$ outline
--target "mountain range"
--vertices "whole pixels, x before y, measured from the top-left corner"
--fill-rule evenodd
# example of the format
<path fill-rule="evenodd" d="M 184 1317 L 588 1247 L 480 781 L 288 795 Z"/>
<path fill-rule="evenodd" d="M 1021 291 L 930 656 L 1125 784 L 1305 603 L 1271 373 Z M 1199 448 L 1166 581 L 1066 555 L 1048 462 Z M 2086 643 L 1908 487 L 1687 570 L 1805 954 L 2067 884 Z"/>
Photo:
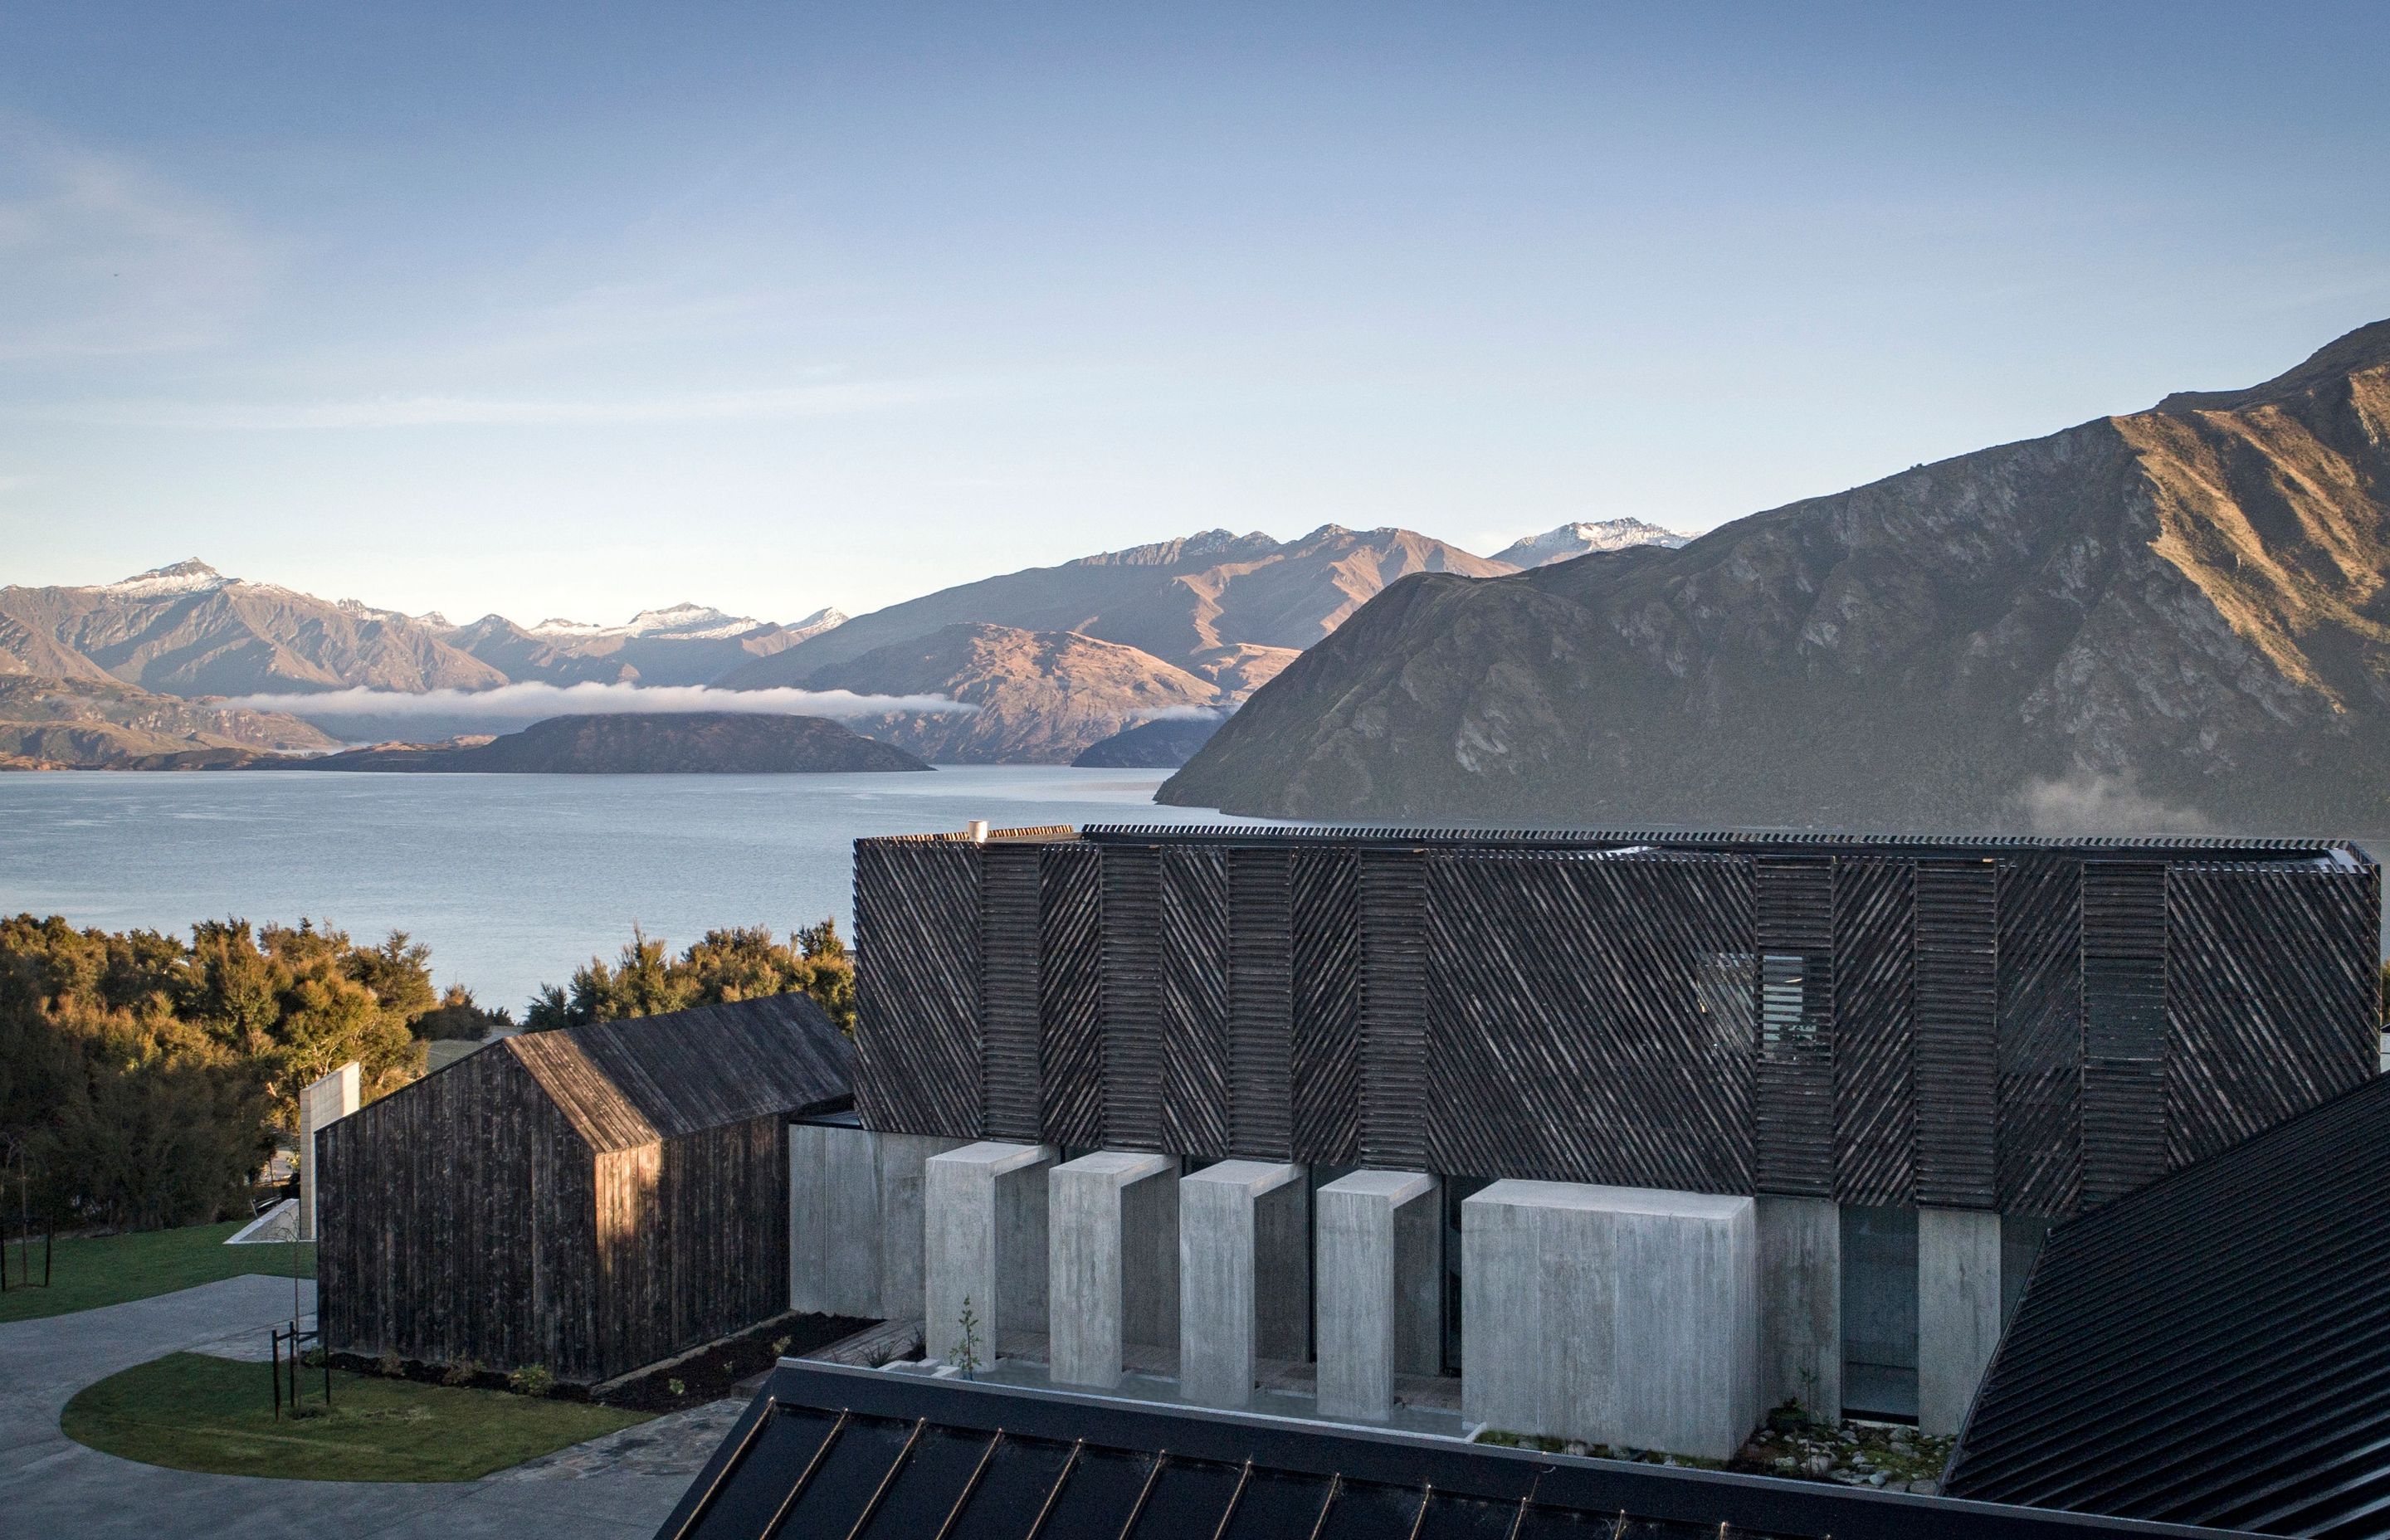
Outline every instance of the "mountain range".
<path fill-rule="evenodd" d="M 182 699 L 302 695 L 355 687 L 408 694 L 539 683 L 803 689 L 944 696 L 977 708 L 970 712 L 891 714 L 866 720 L 866 731 L 931 758 L 965 762 L 1059 763 L 1160 712 L 1231 710 L 1393 581 L 1419 571 L 1488 577 L 1515 568 L 1405 530 L 1356 531 L 1328 524 L 1292 542 L 1219 530 L 962 584 L 852 619 L 829 609 L 785 625 L 689 603 L 647 611 L 618 626 L 550 619 L 527 626 L 495 613 L 464 625 L 229 577 L 193 559 L 99 586 L 0 587 L 0 674 L 120 684 Z M 1671 536 L 1633 520 L 1570 525 L 1530 542 L 1541 560 L 1575 544 Z M 325 723 L 352 730 L 366 718 L 353 707 Z"/>
<path fill-rule="evenodd" d="M 1676 549 L 1650 544 L 1496 577 L 1425 572 L 1396 582 L 1263 688 L 1162 789 L 1161 800 L 1291 817 L 1967 828 L 2102 827 L 2318 830 L 2376 826 L 2390 805 L 2390 321 L 2353 331 L 2280 377 L 2243 390 L 2175 393 L 2148 409 L 1978 452 L 1728 523 Z"/>

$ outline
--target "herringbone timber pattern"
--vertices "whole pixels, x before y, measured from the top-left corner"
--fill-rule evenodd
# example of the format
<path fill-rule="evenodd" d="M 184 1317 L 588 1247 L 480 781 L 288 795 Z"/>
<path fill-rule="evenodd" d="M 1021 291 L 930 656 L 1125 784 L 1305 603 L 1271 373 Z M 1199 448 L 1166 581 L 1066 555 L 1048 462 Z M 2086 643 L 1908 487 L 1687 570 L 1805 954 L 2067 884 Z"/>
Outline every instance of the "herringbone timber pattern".
<path fill-rule="evenodd" d="M 1282 848 L 1232 850 L 1228 856 L 1229 1010 L 1227 1028 L 1228 1154 L 1242 1159 L 1282 1161 L 1291 1159 L 1292 1116 L 1291 1047 L 1294 998 L 1292 969 L 1291 852 Z"/>
<path fill-rule="evenodd" d="M 857 841 L 854 855 L 859 1114 L 867 1128 L 970 1139 L 981 1137 L 978 870 L 976 848 L 966 844 L 918 841 Z"/>
<path fill-rule="evenodd" d="M 2078 1201 L 2081 1183 L 2081 862 L 2068 858 L 2022 857 L 1998 862 L 1998 1191 L 2002 1212 L 2052 1215 L 2071 1214 Z"/>
<path fill-rule="evenodd" d="M 2267 872 L 2240 867 L 2182 866 L 2168 873 L 2168 924 L 2175 947 L 2212 960 L 2204 968 L 2170 969 L 2166 982 L 2168 1168 L 2213 1155 L 2371 1077 L 2378 1068 L 2378 1041 L 2365 1022 L 2379 980 L 2363 966 L 2367 944 L 2379 935 L 2378 888 L 2358 870 Z"/>
<path fill-rule="evenodd" d="M 1915 1097 L 1916 1194 L 1919 1204 L 1990 1209 L 1997 1201 L 1997 870 L 1989 861 L 1920 862 L 1916 877 Z"/>
<path fill-rule="evenodd" d="M 1043 1118 L 1039 981 L 1039 847 L 1029 843 L 980 845 L 981 991 L 980 995 L 983 1123 L 987 1138 L 1037 1142 Z"/>
<path fill-rule="evenodd" d="M 2086 861 L 2083 880 L 2083 1202 L 2093 1206 L 2133 1190 L 2162 1174 L 2165 1166 L 2165 1112 L 2166 871 L 2155 862 Z"/>
<path fill-rule="evenodd" d="M 1101 1027 L 1102 906 L 1101 852 L 1079 841 L 1045 845 L 1039 855 L 1039 977 L 1041 1035 L 1042 1142 L 1078 1146 L 1100 1145 L 1104 1130 L 1103 1035 Z"/>
<path fill-rule="evenodd" d="M 1751 862 L 1744 858 L 1635 856 L 1581 859 L 1549 854 L 1431 853 L 1423 857 L 1428 951 L 1429 1169 L 1732 1194 L 1752 1191 L 1752 1044 L 1721 1042 L 1702 1002 L 1702 978 L 1711 958 L 1746 949 L 1754 905 Z"/>
<path fill-rule="evenodd" d="M 1837 1011 L 1834 1071 L 1836 1200 L 1854 1206 L 1904 1206 L 1915 1202 L 1915 1110 L 1913 1100 L 1914 863 L 1907 858 L 1839 858 L 1836 864 L 1834 943 Z"/>
<path fill-rule="evenodd" d="M 1833 858 L 1769 856 L 1755 861 L 1755 930 L 1761 962 L 1760 1033 L 1754 1100 L 1757 1191 L 1773 1194 L 1831 1198 L 1834 1192 L 1833 1108 L 1834 1001 L 1832 943 Z"/>
<path fill-rule="evenodd" d="M 1292 1034 L 1293 1159 L 1315 1164 L 1347 1165 L 1361 1161 L 1362 1052 L 1360 1034 L 1360 949 L 1357 854 L 1330 848 L 1297 850 L 1292 856 L 1292 955 L 1294 998 Z"/>
<path fill-rule="evenodd" d="M 1160 905 L 1162 928 L 1163 1018 L 1162 1094 L 1163 1148 L 1189 1156 L 1219 1157 L 1227 1150 L 1227 878 L 1226 851 L 1218 848 L 1166 847 L 1162 851 Z"/>
<path fill-rule="evenodd" d="M 1368 847 L 1357 853 L 1362 982 L 1362 1160 L 1381 1169 L 1427 1170 L 1428 1091 L 1427 979 L 1423 878 L 1418 853 Z"/>
<path fill-rule="evenodd" d="M 1163 951 L 1160 904 L 1162 852 L 1152 847 L 1100 846 L 1102 884 L 1102 1013 L 1104 1102 L 1103 1144 L 1116 1149 L 1159 1150 L 1163 1148 Z"/>

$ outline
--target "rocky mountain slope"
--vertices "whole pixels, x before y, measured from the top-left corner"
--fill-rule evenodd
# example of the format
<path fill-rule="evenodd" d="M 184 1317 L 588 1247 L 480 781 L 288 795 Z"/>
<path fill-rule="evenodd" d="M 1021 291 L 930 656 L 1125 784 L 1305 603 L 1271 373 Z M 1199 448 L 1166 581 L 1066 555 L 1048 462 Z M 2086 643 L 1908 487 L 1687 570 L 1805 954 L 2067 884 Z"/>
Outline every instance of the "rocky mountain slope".
<path fill-rule="evenodd" d="M 1137 649 L 1073 632 L 1037 631 L 987 624 L 957 624 L 917 638 L 891 644 L 810 676 L 810 687 L 873 694 L 940 694 L 974 709 L 963 713 L 910 712 L 856 719 L 857 729 L 943 764 L 1068 764 L 1081 751 L 1162 710 L 1214 704 L 1220 693 L 1214 684 Z"/>
<path fill-rule="evenodd" d="M 2351 333 L 2281 377 L 2247 390 L 2172 395 L 2153 408 L 1976 453 L 1737 521 L 1675 550 L 1638 546 L 1485 581 L 1430 573 L 1398 583 L 1263 688 L 1163 790 L 1163 800 L 1295 816 L 1899 827 L 2224 826 L 2244 830 L 2363 828 L 2390 805 L 2390 321 Z"/>
<path fill-rule="evenodd" d="M 1074 766 L 1095 768 L 1178 768 L 1217 732 L 1222 719 L 1208 715 L 1197 717 L 1171 717 L 1144 722 L 1089 746 L 1072 760 Z"/>
<path fill-rule="evenodd" d="M 1328 525 L 1285 544 L 1257 533 L 1240 536 L 1223 530 L 981 580 L 871 612 L 774 657 L 751 664 L 720 681 L 733 687 L 803 685 L 873 649 L 919 638 L 955 624 L 990 624 L 1033 632 L 1070 632 L 1140 649 L 1168 665 L 1213 679 L 1234 694 L 1252 687 L 1301 649 L 1317 641 L 1386 584 L 1412 572 L 1438 571 L 1482 577 L 1509 569 L 1403 529 L 1356 531 Z"/>
<path fill-rule="evenodd" d="M 313 752 L 338 748 L 334 739 L 294 717 L 225 709 L 156 695 L 107 679 L 57 679 L 27 674 L 0 674 L 0 769 L 122 769 L 182 768 L 240 763 L 264 751 Z"/>
<path fill-rule="evenodd" d="M 840 723 L 814 717 L 726 712 L 577 714 L 553 718 L 492 739 L 441 745 L 388 745 L 303 760 L 287 760 L 266 767 L 322 771 L 570 774 L 763 774 L 928 770 L 932 767 L 905 751 L 857 734 Z"/>
<path fill-rule="evenodd" d="M 1685 545 L 1690 538 L 1631 517 L 1606 520 L 1571 523 L 1519 541 L 1497 553 L 1492 560 L 1518 570 L 1531 569 L 1600 551 L 1619 550 L 1646 545 L 1675 548 Z"/>
<path fill-rule="evenodd" d="M 328 601 L 277 586 L 225 577 L 202 562 L 186 561 L 112 584 L 80 587 L 0 587 L 0 671 L 65 678 L 111 678 L 158 693 L 186 696 L 302 692 L 354 686 L 414 692 L 441 688 L 482 688 L 508 682 L 502 672 L 456 648 L 426 622 L 351 601 Z"/>

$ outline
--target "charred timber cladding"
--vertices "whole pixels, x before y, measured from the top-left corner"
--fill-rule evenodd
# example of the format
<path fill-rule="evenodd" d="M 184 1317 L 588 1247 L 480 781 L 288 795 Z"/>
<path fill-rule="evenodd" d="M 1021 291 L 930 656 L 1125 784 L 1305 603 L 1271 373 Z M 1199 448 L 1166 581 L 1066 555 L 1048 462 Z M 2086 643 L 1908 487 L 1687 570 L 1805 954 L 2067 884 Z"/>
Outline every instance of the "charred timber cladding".
<path fill-rule="evenodd" d="M 2351 844 L 2269 841 L 1944 841 L 1715 833 L 1094 828 L 857 842 L 859 1111 L 867 1128 L 914 1135 L 1667 1189 L 2063 1217 L 2217 1151 L 2367 1078 L 2375 1069 L 2380 868 Z"/>

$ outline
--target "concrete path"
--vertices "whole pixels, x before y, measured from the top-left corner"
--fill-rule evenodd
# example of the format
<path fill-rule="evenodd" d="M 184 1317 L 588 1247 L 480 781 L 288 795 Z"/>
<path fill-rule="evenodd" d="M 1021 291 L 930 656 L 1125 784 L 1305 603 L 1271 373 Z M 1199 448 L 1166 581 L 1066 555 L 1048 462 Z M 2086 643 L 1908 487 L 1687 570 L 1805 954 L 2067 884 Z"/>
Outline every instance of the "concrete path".
<path fill-rule="evenodd" d="M 482 1536 L 585 1536 L 592 1540 L 648 1540 L 688 1483 L 686 1457 L 660 1461 L 653 1457 L 663 1447 L 694 1450 L 702 1440 L 705 1407 L 582 1446 L 631 1444 L 647 1457 L 553 1457 L 475 1482 L 383 1483 L 289 1481 L 193 1474 L 122 1460 L 72 1444 L 59 1430 L 58 1415 L 75 1392 L 111 1374 L 177 1350 L 236 1352 L 290 1316 L 290 1280 L 251 1276 L 229 1279 L 144 1301 L 0 1327 L 0 1509 L 8 1534 L 99 1540 L 204 1540 L 217 1536 L 268 1540 L 471 1540 Z M 312 1311 L 312 1283 L 302 1297 Z M 675 1431 L 683 1418 L 699 1425 Z"/>

